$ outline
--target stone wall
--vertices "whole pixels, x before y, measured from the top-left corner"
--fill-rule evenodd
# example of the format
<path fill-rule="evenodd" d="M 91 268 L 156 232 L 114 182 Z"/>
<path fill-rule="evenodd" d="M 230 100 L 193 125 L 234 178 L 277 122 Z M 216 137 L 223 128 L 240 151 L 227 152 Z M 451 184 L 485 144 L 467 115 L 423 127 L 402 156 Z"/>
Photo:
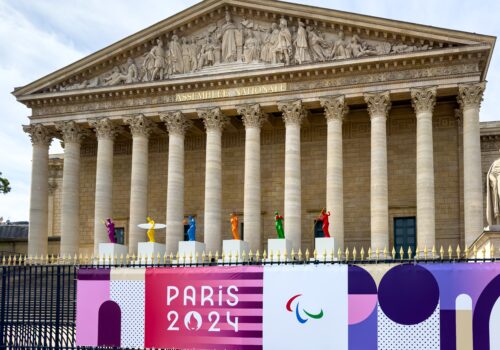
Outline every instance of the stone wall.
<path fill-rule="evenodd" d="M 439 102 L 436 107 L 434 115 L 434 154 L 436 201 L 436 235 L 438 246 L 463 244 L 463 212 L 461 182 L 461 136 L 459 122 L 454 116 L 455 102 Z M 370 119 L 364 106 L 351 106 L 351 110 L 343 126 L 345 246 L 350 248 L 363 246 L 367 249 L 370 242 Z M 393 105 L 388 120 L 388 155 L 390 238 L 391 246 L 393 242 L 393 217 L 416 216 L 416 122 L 413 110 L 409 104 Z M 302 247 L 312 249 L 314 220 L 326 203 L 326 121 L 322 113 L 312 113 L 302 127 L 301 137 L 302 181 Z M 283 186 L 285 130 L 280 115 L 271 115 L 271 123 L 262 129 L 261 175 L 262 179 L 262 240 L 266 249 L 267 239 L 275 236 L 273 211 L 278 210 L 283 213 L 284 190 Z M 244 222 L 243 208 L 244 152 L 244 127 L 239 119 L 233 119 L 232 126 L 223 132 L 222 170 L 223 184 L 223 239 L 231 239 L 229 216 L 235 210 L 240 216 L 240 221 Z M 185 158 L 185 215 L 194 215 L 198 222 L 198 240 L 203 241 L 203 221 L 205 166 L 205 139 L 202 133 L 187 135 Z M 150 138 L 148 212 L 157 222 L 165 222 L 166 203 L 168 139 L 164 134 Z M 80 237 L 81 251 L 91 253 L 93 244 L 93 222 L 96 162 L 95 152 L 96 146 L 95 141 L 87 141 L 82 147 L 80 217 L 81 222 Z M 128 212 L 130 197 L 131 139 L 119 139 L 115 144 L 113 199 L 113 215 L 118 227 L 124 226 L 128 232 Z M 165 240 L 165 230 L 156 232 L 160 243 Z M 54 202 L 55 212 L 60 205 L 60 199 L 57 195 Z M 54 224 L 54 232 L 57 236 L 60 225 Z M 486 171 L 488 162 L 483 161 Z"/>

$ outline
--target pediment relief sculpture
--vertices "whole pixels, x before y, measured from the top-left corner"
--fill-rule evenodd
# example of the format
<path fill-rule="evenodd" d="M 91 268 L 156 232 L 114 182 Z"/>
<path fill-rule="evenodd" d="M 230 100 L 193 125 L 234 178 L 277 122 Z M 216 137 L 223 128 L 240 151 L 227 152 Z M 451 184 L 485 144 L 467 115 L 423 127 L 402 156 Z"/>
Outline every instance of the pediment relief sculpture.
<path fill-rule="evenodd" d="M 431 45 L 409 45 L 399 42 L 364 40 L 357 34 L 346 35 L 343 31 L 330 32 L 321 30 L 300 20 L 296 23 L 290 23 L 284 16 L 273 22 L 255 21 L 246 17 L 234 17 L 229 11 L 225 11 L 223 18 L 208 26 L 188 35 L 173 33 L 157 38 L 151 48 L 141 56 L 128 58 L 126 63 L 114 66 L 112 70 L 98 76 L 75 84 L 59 87 L 59 91 L 166 80 L 172 78 L 210 74 L 212 70 L 217 73 L 224 72 L 224 68 L 234 66 L 238 71 L 288 65 L 295 65 L 355 58 L 412 52 L 432 49 Z"/>

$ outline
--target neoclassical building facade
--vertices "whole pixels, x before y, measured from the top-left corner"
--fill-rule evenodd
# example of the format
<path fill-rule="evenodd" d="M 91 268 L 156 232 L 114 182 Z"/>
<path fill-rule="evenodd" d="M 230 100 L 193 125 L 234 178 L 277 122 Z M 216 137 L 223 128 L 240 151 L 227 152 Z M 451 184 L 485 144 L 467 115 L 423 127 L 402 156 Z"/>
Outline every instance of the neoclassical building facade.
<path fill-rule="evenodd" d="M 49 253 L 48 236 L 60 236 L 60 246 L 49 248 L 63 255 L 96 252 L 98 244 L 108 240 L 103 220 L 113 217 L 131 254 L 137 252 L 137 243 L 147 240 L 145 231 L 137 227 L 148 215 L 168 226 L 156 237 L 173 253 L 184 236 L 184 220 L 191 215 L 198 221 L 197 240 L 205 242 L 208 251 L 222 251 L 222 240 L 231 238 L 230 213 L 239 215 L 243 237 L 254 251 L 267 248 L 267 239 L 275 237 L 274 211 L 284 214 L 285 233 L 295 249 L 314 249 L 315 221 L 323 208 L 330 212 L 330 231 L 340 248 L 440 247 L 472 245 L 484 231 L 484 166 L 481 162 L 480 108 L 495 37 L 395 21 L 307 6 L 267 0 L 207 0 L 15 91 L 17 100 L 32 109 L 29 125 L 23 127 L 32 140 L 33 152 L 28 255 Z M 48 147 L 55 138 L 64 142 L 64 156 L 49 158 Z"/>

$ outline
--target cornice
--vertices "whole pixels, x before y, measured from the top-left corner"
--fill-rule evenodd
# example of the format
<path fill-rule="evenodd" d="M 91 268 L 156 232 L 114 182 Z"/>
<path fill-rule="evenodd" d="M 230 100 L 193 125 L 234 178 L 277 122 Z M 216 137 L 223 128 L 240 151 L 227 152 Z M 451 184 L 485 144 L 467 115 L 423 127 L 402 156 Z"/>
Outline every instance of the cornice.
<path fill-rule="evenodd" d="M 494 37 L 425 26 L 332 10 L 271 0 L 205 0 L 183 11 L 101 50 L 53 73 L 21 88 L 16 89 L 13 94 L 20 99 L 24 96 L 65 81 L 74 82 L 90 78 L 110 69 L 115 65 L 123 63 L 128 58 L 148 51 L 154 44 L 155 39 L 169 33 L 185 32 L 210 23 L 215 18 L 221 16 L 226 8 L 239 15 L 250 15 L 257 18 L 270 19 L 278 19 L 284 12 L 287 19 L 295 21 L 302 18 L 306 23 L 312 23 L 320 29 L 327 28 L 331 30 L 342 30 L 349 34 L 357 34 L 366 39 L 386 39 L 395 40 L 410 44 L 419 43 L 427 43 L 443 48 L 449 45 L 477 45 L 484 46 L 488 51 L 484 58 L 487 67 L 495 41 Z"/>

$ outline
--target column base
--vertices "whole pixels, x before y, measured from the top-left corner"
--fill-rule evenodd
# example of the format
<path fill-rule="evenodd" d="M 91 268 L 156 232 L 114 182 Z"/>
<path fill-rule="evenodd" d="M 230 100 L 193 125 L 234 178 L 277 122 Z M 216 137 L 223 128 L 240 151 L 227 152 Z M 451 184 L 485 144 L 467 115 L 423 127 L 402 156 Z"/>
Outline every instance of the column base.
<path fill-rule="evenodd" d="M 200 242 L 194 241 L 180 241 L 179 244 L 178 255 L 179 253 L 179 259 L 178 263 L 202 263 L 202 255 L 205 250 L 205 244 Z M 195 258 L 198 253 L 198 259 Z"/>
<path fill-rule="evenodd" d="M 292 242 L 287 239 L 268 239 L 268 261 L 273 261 L 277 262 L 282 261 L 286 261 L 290 260 L 290 256 L 292 247 Z M 286 251 L 287 258 L 284 257 Z M 278 251 L 279 253 L 279 259 L 278 256 Z"/>
<path fill-rule="evenodd" d="M 143 264 L 147 263 L 150 264 L 152 263 L 157 264 L 162 262 L 166 249 L 166 245 L 154 242 L 139 242 L 138 245 L 138 260 Z M 159 253 L 160 258 L 157 257 Z"/>
<path fill-rule="evenodd" d="M 223 240 L 223 252 L 225 256 L 224 262 L 239 262 L 243 261 L 242 258 L 244 252 L 248 257 L 249 249 L 249 243 L 241 240 Z M 228 257 L 231 253 L 231 258 Z"/>
<path fill-rule="evenodd" d="M 99 264 L 115 264 L 120 262 L 120 258 L 123 254 L 123 261 L 125 261 L 125 258 L 128 253 L 128 247 L 124 245 L 113 243 L 99 243 Z"/>
<path fill-rule="evenodd" d="M 329 238 L 326 237 L 322 238 L 315 238 L 315 248 L 317 255 L 318 260 L 322 261 L 325 260 L 324 256 L 326 255 L 326 261 L 331 261 L 336 260 L 334 257 L 336 253 L 335 248 L 335 239 L 332 237 Z"/>

